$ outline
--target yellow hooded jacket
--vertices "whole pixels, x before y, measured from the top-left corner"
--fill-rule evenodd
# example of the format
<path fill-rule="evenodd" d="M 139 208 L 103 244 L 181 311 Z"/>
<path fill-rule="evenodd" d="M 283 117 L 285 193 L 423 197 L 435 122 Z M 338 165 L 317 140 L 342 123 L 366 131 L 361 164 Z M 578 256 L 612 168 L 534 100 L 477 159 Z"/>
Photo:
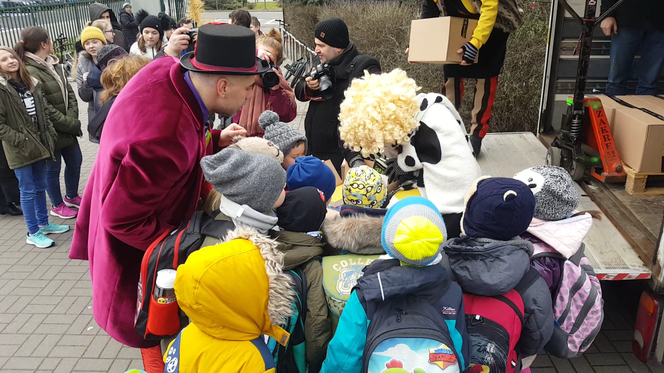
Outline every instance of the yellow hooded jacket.
<path fill-rule="evenodd" d="M 285 346 L 289 337 L 288 333 L 277 325 L 283 324 L 290 313 L 293 294 L 289 278 L 282 273 L 283 254 L 276 251 L 276 243 L 253 231 L 247 231 L 239 228 L 229 234 L 228 242 L 203 248 L 189 256 L 185 264 L 178 267 L 175 283 L 175 293 L 180 307 L 192 321 L 171 345 L 164 359 L 168 367 L 176 367 L 168 372 L 191 373 L 195 372 L 216 373 L 253 373 L 274 372 L 274 362 L 261 335 L 268 335 Z M 178 355 L 176 360 L 172 354 L 177 348 Z"/>

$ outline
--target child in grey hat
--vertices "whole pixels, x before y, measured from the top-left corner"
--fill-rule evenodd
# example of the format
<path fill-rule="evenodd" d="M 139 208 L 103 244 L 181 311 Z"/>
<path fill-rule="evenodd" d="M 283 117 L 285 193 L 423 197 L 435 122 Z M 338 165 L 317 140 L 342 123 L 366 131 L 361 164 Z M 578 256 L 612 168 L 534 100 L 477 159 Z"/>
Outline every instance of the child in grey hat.
<path fill-rule="evenodd" d="M 274 157 L 263 154 L 250 153 L 246 151 L 228 147 L 213 155 L 203 157 L 200 163 L 206 180 L 221 194 L 219 209 L 220 213 L 215 220 L 231 220 L 236 226 L 242 225 L 254 228 L 264 235 L 279 222 L 273 210 L 282 205 L 285 197 L 286 173 Z"/>
<path fill-rule="evenodd" d="M 307 138 L 298 131 L 287 124 L 279 121 L 279 115 L 272 111 L 264 111 L 259 118 L 259 124 L 265 132 L 263 138 L 275 144 L 284 154 L 284 160 L 282 163 L 283 168 L 287 170 L 295 161 L 299 157 L 305 156 Z"/>

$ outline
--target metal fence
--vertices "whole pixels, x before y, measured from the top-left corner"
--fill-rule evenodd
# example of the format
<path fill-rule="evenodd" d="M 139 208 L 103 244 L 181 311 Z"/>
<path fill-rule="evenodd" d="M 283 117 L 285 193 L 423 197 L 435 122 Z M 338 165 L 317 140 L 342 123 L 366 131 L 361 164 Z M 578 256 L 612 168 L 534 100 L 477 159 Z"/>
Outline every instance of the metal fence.
<path fill-rule="evenodd" d="M 185 17 L 187 9 L 187 4 L 186 0 L 161 0 L 161 10 L 166 13 L 170 15 L 176 22 Z"/>
<path fill-rule="evenodd" d="M 315 51 L 311 49 L 299 40 L 284 28 L 283 22 L 280 26 L 280 31 L 282 35 L 284 57 L 293 63 L 301 61 L 305 64 L 305 71 L 311 71 L 314 62 L 317 58 Z"/>
<path fill-rule="evenodd" d="M 2 45 L 13 47 L 20 39 L 21 30 L 26 27 L 38 25 L 47 29 L 53 40 L 61 34 L 72 40 L 79 36 L 86 23 L 90 21 L 89 5 L 95 2 L 103 3 L 113 10 L 117 17 L 124 0 L 108 1 L 109 0 L 95 1 L 89 0 L 85 1 L 61 2 L 57 1 L 30 4 L 26 2 L 22 3 L 14 3 L 6 1 L 0 1 L 0 37 Z M 10 6 L 16 4 L 20 6 Z"/>

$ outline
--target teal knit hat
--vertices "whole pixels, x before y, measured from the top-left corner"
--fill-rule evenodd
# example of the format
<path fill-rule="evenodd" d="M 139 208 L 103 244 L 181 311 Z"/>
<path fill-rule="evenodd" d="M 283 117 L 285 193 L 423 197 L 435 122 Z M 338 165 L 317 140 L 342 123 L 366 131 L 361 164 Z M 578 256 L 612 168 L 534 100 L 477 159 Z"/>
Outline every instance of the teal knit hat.
<path fill-rule="evenodd" d="M 398 202 L 389 209 L 384 219 L 381 235 L 382 246 L 391 257 L 398 259 L 403 263 L 414 266 L 426 266 L 435 260 L 441 252 L 443 244 L 447 237 L 445 224 L 435 205 L 430 201 L 421 197 L 408 197 Z"/>

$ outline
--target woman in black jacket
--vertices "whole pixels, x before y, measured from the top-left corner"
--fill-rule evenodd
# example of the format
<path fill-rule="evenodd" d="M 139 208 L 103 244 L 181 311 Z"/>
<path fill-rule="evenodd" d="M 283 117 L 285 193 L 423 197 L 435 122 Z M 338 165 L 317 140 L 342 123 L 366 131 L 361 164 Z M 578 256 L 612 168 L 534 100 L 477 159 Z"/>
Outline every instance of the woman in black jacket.
<path fill-rule="evenodd" d="M 138 23 L 135 18 L 132 12 L 132 7 L 130 3 L 124 3 L 119 15 L 119 21 L 123 32 L 127 41 L 127 45 L 131 46 L 136 42 L 138 33 Z"/>
<path fill-rule="evenodd" d="M 0 215 L 8 215 L 15 216 L 22 215 L 22 211 L 18 205 L 20 202 L 20 196 L 18 181 L 14 173 L 14 171 L 9 168 L 2 144 L 0 140 Z"/>

